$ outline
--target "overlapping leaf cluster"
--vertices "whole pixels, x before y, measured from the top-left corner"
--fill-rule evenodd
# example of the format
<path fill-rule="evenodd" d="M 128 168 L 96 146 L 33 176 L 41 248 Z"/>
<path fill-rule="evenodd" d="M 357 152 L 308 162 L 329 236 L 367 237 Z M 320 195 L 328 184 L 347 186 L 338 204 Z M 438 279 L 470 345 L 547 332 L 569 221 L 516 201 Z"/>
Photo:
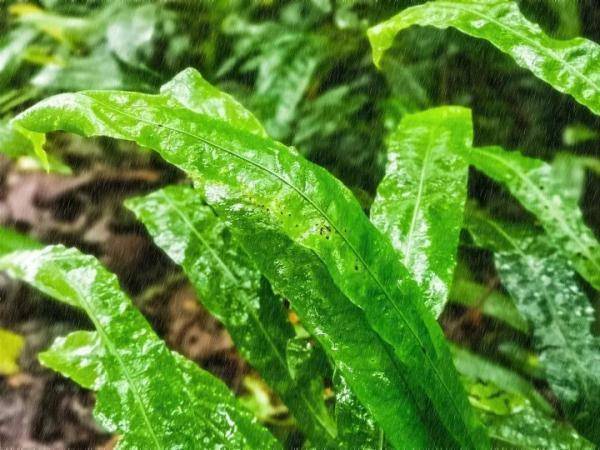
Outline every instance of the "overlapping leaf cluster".
<path fill-rule="evenodd" d="M 540 144 L 539 156 L 553 152 L 529 124 L 516 140 L 511 93 L 546 93 L 551 107 L 525 101 L 534 119 L 544 119 L 551 108 L 561 111 L 553 121 L 583 118 L 593 128 L 599 108 L 599 45 L 587 39 L 556 40 L 529 19 L 541 13 L 505 0 L 436 1 L 411 7 L 368 31 L 374 57 L 389 85 L 372 90 L 384 80 L 358 56 L 367 56 L 364 30 L 378 13 L 359 15 L 360 3 L 300 2 L 271 6 L 241 5 L 233 15 L 217 7 L 201 17 L 209 22 L 227 16 L 222 31 L 199 50 L 215 68 L 212 73 L 260 118 L 191 69 L 179 73 L 156 94 L 97 90 L 108 86 L 86 79 L 85 86 L 98 89 L 53 96 L 22 113 L 7 129 L 33 141 L 51 130 L 126 140 L 152 150 L 185 173 L 192 185 L 175 185 L 127 202 L 161 248 L 185 271 L 204 305 L 227 326 L 239 351 L 286 404 L 306 438 L 306 445 L 321 448 L 488 447 L 488 435 L 499 446 L 566 448 L 590 448 L 600 440 L 595 424 L 600 390 L 598 338 L 593 334 L 594 314 L 589 293 L 600 288 L 600 246 L 580 209 L 585 168 L 598 163 L 593 158 L 557 157 L 552 163 L 479 143 Z M 14 253 L 0 259 L 0 266 L 55 298 L 85 310 L 98 331 L 72 333 L 41 356 L 41 361 L 98 393 L 97 417 L 109 430 L 122 433 L 122 447 L 195 445 L 270 448 L 278 445 L 215 379 L 166 349 L 118 288 L 115 280 L 91 258 L 59 246 Z M 459 303 L 534 338 L 532 348 L 539 356 L 538 384 L 547 383 L 567 420 L 522 376 L 461 348 L 449 348 L 436 319 L 450 303 Z M 177 18 L 177 8 L 160 11 L 149 6 L 137 8 L 133 19 L 105 20 L 103 8 L 94 16 L 99 45 L 136 73 L 152 74 L 152 39 L 142 34 L 122 39 L 140 45 L 122 46 L 119 35 Z M 481 106 L 487 87 L 464 78 L 446 79 L 475 44 L 457 33 L 406 29 L 414 25 L 452 28 L 493 44 L 475 52 L 481 60 L 467 60 L 465 73 L 487 59 L 493 63 L 477 76 L 502 73 L 506 83 L 495 100 Z M 40 33 L 77 43 L 93 19 L 71 20 L 35 9 L 15 7 L 25 27 L 34 27 L 20 45 L 25 49 Z M 467 256 L 476 246 L 493 253 L 498 282 L 491 286 Z M 557 37 L 578 33 L 583 23 L 567 19 L 563 11 L 550 8 Z M 343 182 L 276 139 L 298 145 L 304 155 L 326 166 L 356 188 L 371 189 L 360 204 Z M 2 253 L 37 245 L 4 230 L 6 238 Z M 384 127 L 388 128 L 386 164 L 375 165 Z M 509 204 L 520 224 L 508 224 L 497 217 Z M 231 45 L 228 57 L 216 56 L 216 44 Z M 491 200 L 472 186 L 491 186 L 495 194 Z M 584 133 L 582 152 L 595 138 L 593 132 Z M 261 20 L 261 8 L 271 9 L 273 19 Z M 48 84 L 56 91 L 70 89 L 54 80 Z M 384 165 L 385 175 L 373 193 L 374 182 Z M 291 307 L 302 326 L 288 322 Z M 573 98 L 553 97 L 551 87 Z M 458 106 L 427 107 L 451 102 L 473 107 Z M 190 401 L 198 408 L 177 409 Z M 14 134 L 4 139 L 9 143 L 21 138 Z M 330 81 L 342 68 L 341 80 Z M 135 91 L 152 90 L 140 84 Z"/>

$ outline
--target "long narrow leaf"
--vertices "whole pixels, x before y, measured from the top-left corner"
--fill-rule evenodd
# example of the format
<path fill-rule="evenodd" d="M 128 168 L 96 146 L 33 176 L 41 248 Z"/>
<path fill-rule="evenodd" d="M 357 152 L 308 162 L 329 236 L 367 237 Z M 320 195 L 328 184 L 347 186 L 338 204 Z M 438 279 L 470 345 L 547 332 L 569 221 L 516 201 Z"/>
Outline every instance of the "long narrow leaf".
<path fill-rule="evenodd" d="M 574 189 L 568 184 L 574 181 L 560 174 L 560 168 L 553 170 L 552 166 L 540 160 L 526 157 L 517 152 L 508 152 L 499 147 L 472 148 L 466 155 L 470 163 L 493 179 L 505 185 L 521 204 L 535 215 L 547 232 L 555 247 L 567 257 L 580 274 L 590 282 L 596 289 L 600 289 L 600 245 L 589 228 L 585 225 L 578 203 L 578 189 Z"/>
<path fill-rule="evenodd" d="M 486 40 L 502 51 L 508 54 L 521 66 L 530 70 L 534 75 L 550 84 L 558 91 L 569 94 L 596 114 L 600 114 L 600 46 L 594 42 L 581 38 L 566 40 L 556 40 L 545 34 L 538 25 L 527 20 L 520 11 L 516 2 L 504 0 L 455 0 L 431 2 L 408 8 L 390 19 L 369 29 L 368 34 L 373 50 L 374 62 L 379 65 L 384 53 L 392 44 L 397 33 L 413 25 L 430 26 L 443 29 L 453 27 L 468 35 Z"/>
<path fill-rule="evenodd" d="M 11 276 L 23 280 L 59 301 L 84 310 L 96 328 L 96 332 L 83 334 L 79 331 L 58 342 L 42 360 L 47 364 L 86 386 L 97 391 L 96 417 L 107 430 L 121 434 L 120 448 L 144 448 L 148 449 L 226 447 L 263 449 L 279 447 L 276 440 L 246 411 L 239 406 L 233 396 L 222 382 L 177 354 L 172 353 L 154 333 L 144 318 L 120 289 L 116 277 L 104 269 L 95 258 L 61 246 L 53 246 L 38 250 L 14 252 L 0 258 L 0 270 L 6 270 Z M 61 360 L 58 356 L 62 349 L 68 353 Z"/>
<path fill-rule="evenodd" d="M 389 236 L 402 261 L 423 289 L 427 306 L 436 316 L 440 314 L 447 300 L 456 261 L 456 254 L 463 217 L 463 210 L 467 194 L 468 163 L 459 155 L 471 147 L 473 134 L 470 110 L 459 107 L 441 107 L 405 116 L 397 129 L 388 139 L 388 162 L 385 176 L 377 190 L 377 194 L 371 209 L 371 219 L 381 232 Z"/>
<path fill-rule="evenodd" d="M 294 336 L 294 330 L 288 319 L 281 300 L 272 293 L 268 285 L 262 286 L 260 275 L 245 253 L 233 239 L 222 223 L 191 187 L 181 186 L 171 186 L 146 196 L 128 200 L 126 204 L 143 222 L 157 244 L 177 263 L 181 265 L 195 287 L 204 306 L 226 326 L 240 352 L 282 398 L 313 442 L 326 443 L 336 437 L 335 426 L 328 414 L 323 399 L 323 384 L 315 393 L 308 385 L 298 383 L 293 377 L 286 361 L 286 345 Z"/>
<path fill-rule="evenodd" d="M 262 272 L 281 293 L 292 300 L 303 321 L 330 353 L 339 348 L 319 335 L 322 317 L 316 318 L 313 309 L 318 301 L 327 301 L 329 311 L 333 302 L 322 294 L 324 287 L 321 281 L 330 277 L 342 292 L 331 294 L 343 302 L 348 299 L 363 310 L 370 325 L 388 344 L 411 392 L 405 394 L 404 405 L 412 403 L 425 415 L 420 418 L 437 424 L 438 439 L 468 447 L 485 446 L 485 434 L 474 418 L 454 369 L 441 329 L 422 304 L 418 287 L 398 259 L 388 240 L 373 227 L 349 190 L 323 169 L 310 163 L 281 144 L 235 128 L 230 123 L 174 106 L 170 96 L 106 91 L 58 95 L 41 102 L 21 115 L 17 121 L 24 127 L 41 132 L 62 130 L 90 136 L 101 135 L 130 140 L 159 152 L 165 159 L 188 173 L 205 199 L 225 221 Z M 391 420 L 391 414 L 355 388 L 359 399 L 370 404 L 373 413 L 388 435 L 394 434 L 397 443 L 406 437 L 399 436 L 399 421 L 405 429 L 411 415 Z M 303 259 L 308 266 L 299 272 L 293 259 L 285 259 L 293 254 Z M 354 381 L 347 375 L 353 368 L 347 367 L 344 375 L 351 387 Z M 318 286 L 318 294 L 305 285 L 308 281 Z M 406 430 L 410 436 L 422 428 L 413 426 Z M 307 280 L 307 274 L 313 270 L 318 279 Z M 330 311 L 330 320 L 340 312 Z"/>
<path fill-rule="evenodd" d="M 468 213 L 469 229 L 478 244 L 496 251 L 495 260 L 503 284 L 515 300 L 517 307 L 523 316 L 531 323 L 536 347 L 541 355 L 540 360 L 551 387 L 561 401 L 568 416 L 581 433 L 596 443 L 600 443 L 600 432 L 597 426 L 597 412 L 600 408 L 600 340 L 591 333 L 591 326 L 594 321 L 594 311 L 585 294 L 578 286 L 575 274 L 565 260 L 549 244 L 545 235 L 505 225 L 480 213 Z"/>

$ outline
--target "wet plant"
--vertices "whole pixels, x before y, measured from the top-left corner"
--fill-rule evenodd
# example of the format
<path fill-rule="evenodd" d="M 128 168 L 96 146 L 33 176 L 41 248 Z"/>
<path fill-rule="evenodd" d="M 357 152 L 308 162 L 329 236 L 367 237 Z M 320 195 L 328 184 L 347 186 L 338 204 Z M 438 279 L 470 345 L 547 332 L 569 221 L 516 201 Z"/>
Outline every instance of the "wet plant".
<path fill-rule="evenodd" d="M 276 113 L 265 125 L 236 99 L 208 82 L 196 69 L 184 69 L 154 93 L 120 90 L 87 90 L 50 96 L 22 112 L 9 123 L 11 138 L 31 141 L 23 149 L 49 161 L 41 147 L 46 134 L 55 131 L 135 142 L 185 173 L 185 181 L 124 202 L 160 247 L 188 276 L 204 306 L 225 325 L 240 353 L 288 408 L 307 448 L 487 448 L 491 445 L 531 448 L 592 448 L 600 443 L 596 419 L 600 406 L 600 343 L 592 328 L 596 315 L 591 301 L 600 287 L 600 246 L 579 208 L 584 170 L 597 167 L 597 159 L 571 156 L 555 158 L 551 163 L 494 145 L 478 145 L 471 109 L 458 105 L 392 108 L 387 121 L 385 170 L 372 198 L 360 203 L 350 188 L 332 173 L 278 140 L 290 133 L 292 120 Z M 118 281 L 93 257 L 60 245 L 44 247 L 8 230 L 0 231 L 0 269 L 88 315 L 96 331 L 77 331 L 59 339 L 39 357 L 42 364 L 97 392 L 96 417 L 107 430 L 120 435 L 120 448 L 279 448 L 289 443 L 237 399 L 221 381 L 167 348 L 119 286 Z M 398 68 L 398 55 L 392 50 L 405 29 L 415 25 L 449 28 L 485 40 L 554 89 L 570 96 L 594 114 L 600 113 L 600 46 L 584 38 L 558 41 L 523 15 L 516 3 L 500 0 L 431 2 L 409 8 L 368 30 L 375 63 L 389 76 Z M 549 386 L 543 395 L 526 375 L 449 342 L 437 320 L 462 286 L 473 292 L 479 285 L 460 259 L 459 248 L 491 254 L 503 289 L 481 311 L 532 337 L 539 383 Z M 511 223 L 488 203 L 469 194 L 469 183 L 482 176 L 503 186 L 508 197 L 524 211 L 525 221 Z M 286 42 L 293 47 L 316 40 L 297 32 Z M 253 106 L 262 113 L 286 106 L 267 96 L 269 105 Z M 253 41 L 239 46 L 263 49 Z"/>

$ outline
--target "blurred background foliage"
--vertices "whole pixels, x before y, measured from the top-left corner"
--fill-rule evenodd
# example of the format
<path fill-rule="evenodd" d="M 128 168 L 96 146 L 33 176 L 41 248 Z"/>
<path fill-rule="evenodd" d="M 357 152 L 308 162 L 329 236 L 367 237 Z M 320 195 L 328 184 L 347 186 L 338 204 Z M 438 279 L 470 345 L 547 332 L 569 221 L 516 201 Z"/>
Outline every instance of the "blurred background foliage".
<path fill-rule="evenodd" d="M 97 161 L 118 167 L 138 166 L 139 159 L 162 172 L 159 180 L 136 172 L 134 181 L 142 186 L 136 192 L 183 177 L 150 154 L 136 152 L 132 145 L 99 139 L 92 143 L 62 135 L 50 136 L 47 141 L 11 128 L 10 117 L 51 93 L 88 89 L 120 89 L 154 92 L 183 68 L 194 66 L 209 81 L 234 96 L 259 117 L 271 135 L 332 172 L 352 188 L 367 211 L 384 169 L 386 136 L 404 114 L 443 104 L 460 104 L 473 109 L 476 145 L 496 144 L 556 163 L 577 191 L 586 222 L 600 236 L 600 170 L 596 159 L 600 142 L 600 119 L 569 97 L 553 90 L 484 41 L 473 39 L 454 31 L 415 27 L 401 33 L 379 72 L 373 64 L 365 29 L 420 1 L 333 0 L 261 1 L 231 0 L 100 1 L 43 0 L 32 2 L 9 1 L 0 2 L 0 153 L 25 154 L 16 164 L 21 169 L 49 167 L 52 172 L 80 174 L 90 172 Z M 441 319 L 448 337 L 513 369 L 545 393 L 545 382 L 540 379 L 525 323 L 499 283 L 490 254 L 473 248 L 464 238 L 450 304 Z M 520 0 L 522 13 L 556 38 L 568 38 L 581 35 L 600 43 L 600 10 L 596 0 Z M 499 185 L 471 169 L 469 196 L 505 220 L 530 222 L 534 219 Z M 124 285 L 139 298 L 148 297 L 147 281 L 159 277 L 150 271 L 141 278 L 129 273 L 134 269 L 122 261 L 116 272 L 125 274 Z M 247 400 L 266 416 L 276 417 L 281 411 L 257 394 Z M 86 244 L 62 234 L 58 239 L 98 254 L 98 238 L 87 239 Z M 112 199 L 111 214 L 128 224 L 132 219 L 115 206 L 121 199 Z M 116 174 L 102 175 L 98 186 L 110 186 Z M 258 382 L 246 379 L 246 392 L 260 391 Z M 1 221 L 32 228 L 14 217 L 1 217 Z M 64 220 L 70 220 L 68 204 L 59 199 Z M 155 252 L 163 267 L 170 265 Z"/>

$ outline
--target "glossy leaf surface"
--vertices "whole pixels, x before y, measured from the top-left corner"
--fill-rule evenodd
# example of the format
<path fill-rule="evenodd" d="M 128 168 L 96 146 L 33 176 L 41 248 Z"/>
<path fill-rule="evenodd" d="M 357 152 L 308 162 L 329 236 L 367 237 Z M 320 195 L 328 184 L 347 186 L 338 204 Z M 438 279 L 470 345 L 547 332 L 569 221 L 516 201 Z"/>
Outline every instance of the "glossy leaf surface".
<path fill-rule="evenodd" d="M 363 403 L 369 403 L 371 411 L 390 437 L 401 443 L 414 434 L 421 440 L 423 427 L 418 425 L 416 409 L 420 410 L 421 419 L 435 423 L 436 441 L 471 447 L 485 446 L 485 434 L 476 422 L 455 372 L 441 329 L 422 304 L 419 289 L 398 259 L 388 240 L 374 228 L 349 190 L 323 169 L 310 163 L 283 145 L 236 128 L 226 121 L 173 106 L 173 99 L 167 95 L 148 95 L 124 92 L 83 92 L 52 97 L 23 113 L 18 120 L 21 125 L 39 132 L 62 130 L 90 136 L 101 135 L 130 140 L 159 152 L 166 160 L 185 171 L 195 183 L 201 194 L 227 225 L 277 291 L 290 298 L 307 329 L 319 338 L 326 351 L 358 350 L 334 341 L 326 342 L 321 330 L 325 315 L 332 326 L 331 333 L 343 331 L 344 339 L 356 344 L 357 334 L 347 335 L 349 327 L 339 330 L 341 324 L 363 313 L 358 311 L 339 316 L 349 300 L 363 311 L 369 324 L 390 347 L 381 349 L 409 388 L 395 404 L 404 406 L 402 414 L 395 416 L 388 400 L 375 405 L 375 397 L 356 387 L 357 373 L 365 373 L 360 368 L 347 366 L 344 375 Z M 317 313 L 317 306 L 326 308 L 327 314 Z M 412 417 L 406 405 L 416 405 Z"/>
<path fill-rule="evenodd" d="M 199 72 L 193 69 L 185 69 L 160 88 L 160 92 L 164 95 L 173 99 L 180 105 L 197 113 L 224 120 L 233 124 L 238 128 L 263 137 L 268 137 L 265 129 L 256 117 L 231 96 L 214 87 L 203 78 Z"/>
<path fill-rule="evenodd" d="M 377 189 L 377 195 L 371 208 L 371 219 L 381 232 L 388 236 L 403 262 L 424 291 L 427 307 L 437 316 L 442 312 L 452 280 L 467 191 L 468 163 L 459 155 L 471 147 L 473 134 L 470 110 L 459 107 L 441 107 L 404 116 L 397 130 L 389 135 L 386 174 Z"/>
<path fill-rule="evenodd" d="M 383 432 L 377 425 L 369 413 L 365 408 L 358 400 L 342 376 L 338 374 L 334 375 L 335 398 L 335 415 L 339 433 L 339 437 L 338 441 L 340 448 L 351 448 L 364 450 L 376 448 L 383 449 L 385 444 Z"/>
<path fill-rule="evenodd" d="M 259 426 L 251 415 L 240 407 L 233 396 L 222 382 L 183 358 L 171 352 L 155 334 L 141 314 L 119 288 L 116 277 L 105 270 L 94 258 L 60 246 L 53 246 L 38 250 L 14 252 L 0 258 L 0 269 L 5 270 L 13 277 L 23 280 L 55 299 L 84 310 L 96 328 L 95 334 L 78 332 L 58 342 L 43 361 L 97 391 L 96 417 L 107 430 L 121 434 L 120 448 L 185 448 L 196 447 L 277 448 L 277 443 L 267 431 Z M 67 351 L 62 361 L 57 358 L 57 351 Z M 74 364 L 75 357 L 80 364 Z"/>
<path fill-rule="evenodd" d="M 594 442 L 600 442 L 600 433 L 595 425 L 600 404 L 600 339 L 592 334 L 591 327 L 594 320 L 594 310 L 585 294 L 578 285 L 575 273 L 561 255 L 555 252 L 544 234 L 537 234 L 528 230 L 504 225 L 480 213 L 470 213 L 469 218 L 469 229 L 479 244 L 496 251 L 495 262 L 503 284 L 512 296 L 519 310 L 532 326 L 535 345 L 540 354 L 540 362 L 551 387 L 561 402 L 565 411 L 577 429 Z"/>
<path fill-rule="evenodd" d="M 323 401 L 323 382 L 314 389 L 302 380 L 295 380 L 286 360 L 286 347 L 295 334 L 281 300 L 274 295 L 246 254 L 233 239 L 224 225 L 191 187 L 183 186 L 171 186 L 142 197 L 128 200 L 126 204 L 145 225 L 156 243 L 178 264 L 182 267 L 195 287 L 204 306 L 226 326 L 242 356 L 253 366 L 282 398 L 298 420 L 299 424 L 315 442 L 327 442 L 335 437 L 335 426 L 328 414 Z"/>
<path fill-rule="evenodd" d="M 600 289 L 600 245 L 589 228 L 585 225 L 578 203 L 581 183 L 573 179 L 573 173 L 560 166 L 555 167 L 540 160 L 527 157 L 516 151 L 510 152 L 498 147 L 471 148 L 467 155 L 468 161 L 491 178 L 505 185 L 524 207 L 533 213 L 545 229 L 549 238 L 557 249 L 566 256 L 577 270 L 595 289 Z"/>
<path fill-rule="evenodd" d="M 455 0 L 430 2 L 406 9 L 390 19 L 368 30 L 368 34 L 373 50 L 373 59 L 378 66 L 384 53 L 393 43 L 395 36 L 402 30 L 414 25 L 431 26 L 442 29 L 453 27 L 473 37 L 484 39 L 513 58 L 517 64 L 531 71 L 534 75 L 548 83 L 558 91 L 569 94 L 596 114 L 600 114 L 600 45 L 583 38 L 576 38 L 568 40 L 556 40 L 545 34 L 538 25 L 527 20 L 520 11 L 516 2 L 501 0 Z"/>

